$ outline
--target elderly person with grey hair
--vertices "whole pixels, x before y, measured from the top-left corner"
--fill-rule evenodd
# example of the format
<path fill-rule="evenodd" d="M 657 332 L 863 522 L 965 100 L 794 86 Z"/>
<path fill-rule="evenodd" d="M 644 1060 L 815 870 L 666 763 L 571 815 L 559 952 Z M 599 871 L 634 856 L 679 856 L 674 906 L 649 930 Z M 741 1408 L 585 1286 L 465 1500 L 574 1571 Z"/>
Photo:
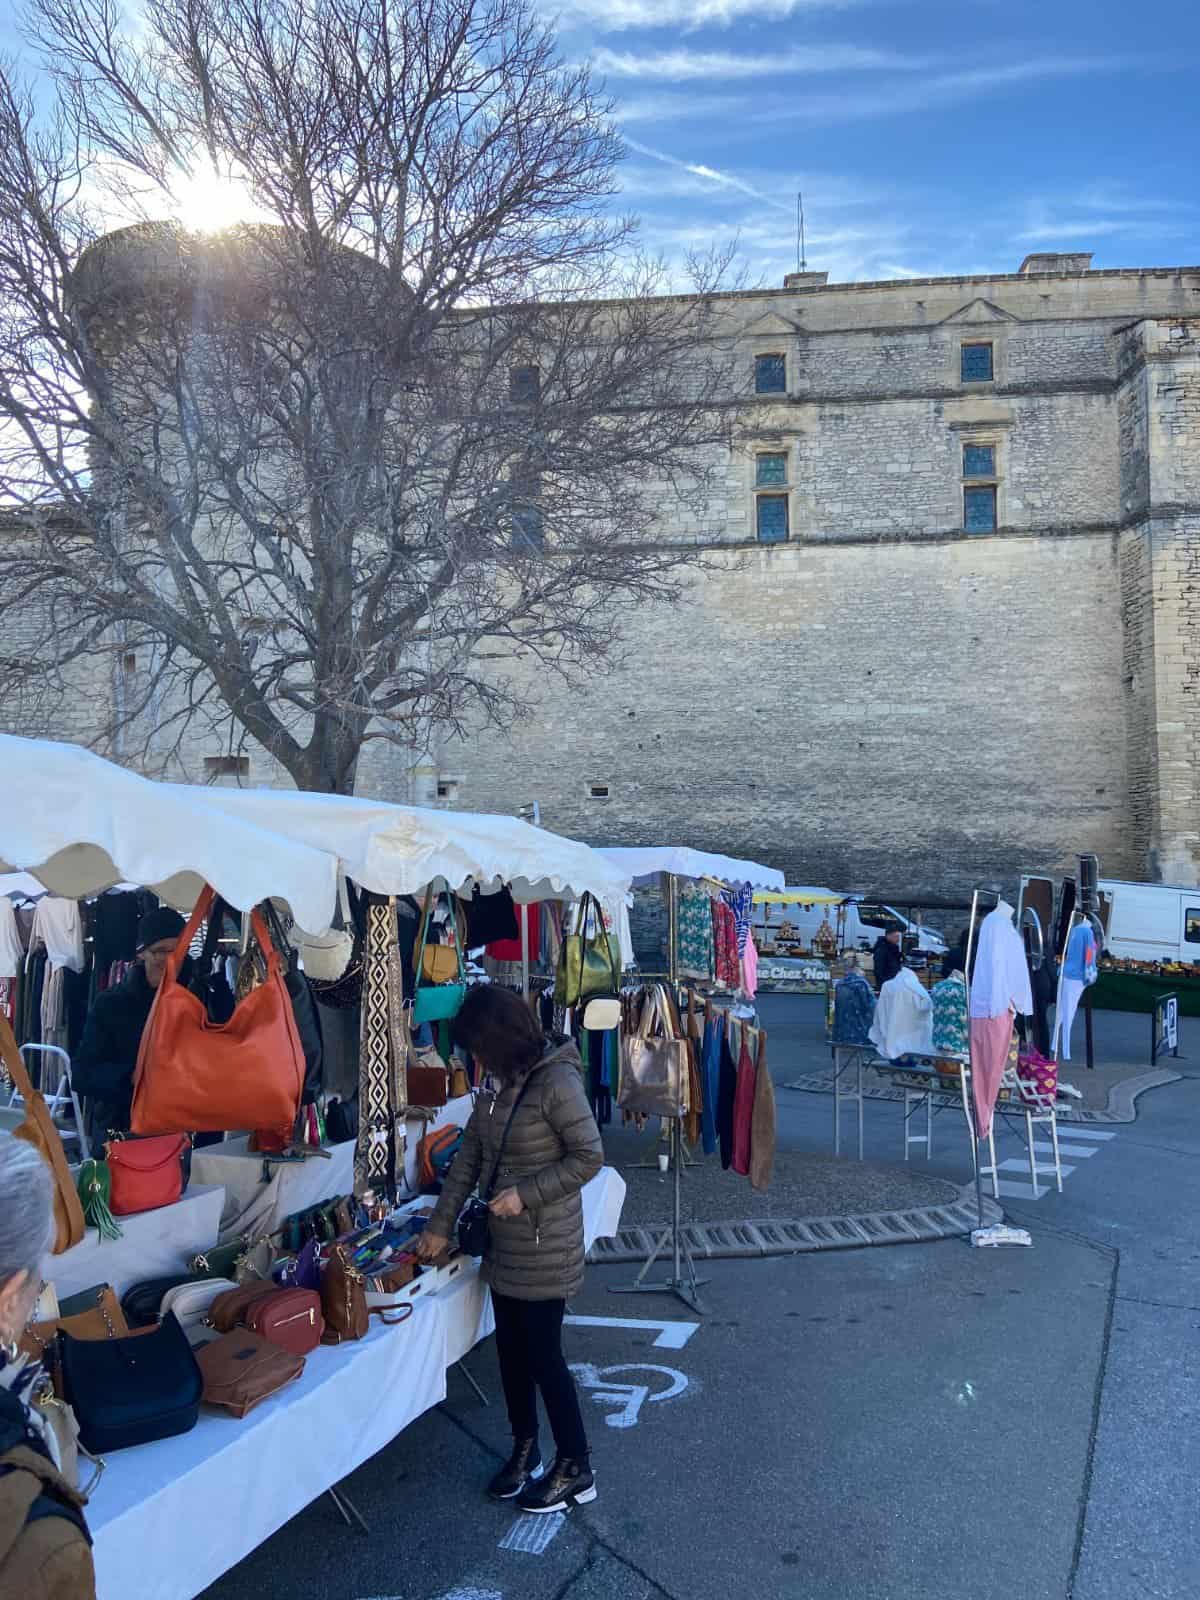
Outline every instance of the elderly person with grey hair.
<path fill-rule="evenodd" d="M 53 1194 L 50 1170 L 32 1145 L 0 1131 L 0 1596 L 17 1600 L 94 1600 L 95 1588 L 90 1542 L 78 1494 L 58 1470 L 55 1439 L 46 1427 L 36 1401 L 42 1386 L 48 1383 L 43 1367 L 20 1351 L 18 1341 L 33 1312 L 41 1286 L 41 1262 L 53 1239 Z"/>

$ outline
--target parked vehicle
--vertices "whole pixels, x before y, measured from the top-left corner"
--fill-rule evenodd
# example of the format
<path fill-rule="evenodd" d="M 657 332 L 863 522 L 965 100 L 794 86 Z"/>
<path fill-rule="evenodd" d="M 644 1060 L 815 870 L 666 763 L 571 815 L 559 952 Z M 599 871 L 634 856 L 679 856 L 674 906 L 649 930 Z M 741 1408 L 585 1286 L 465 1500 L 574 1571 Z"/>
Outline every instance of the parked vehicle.
<path fill-rule="evenodd" d="M 905 947 L 935 955 L 945 954 L 946 941 L 934 930 L 912 921 L 890 906 L 850 896 L 844 907 L 844 929 L 841 940 L 842 949 L 870 949 L 882 933 L 898 927 L 903 934 Z M 826 917 L 836 933 L 839 920 L 839 906 L 782 902 L 754 907 L 755 940 L 761 949 L 771 952 L 787 943 L 811 949 L 815 935 Z M 785 928 L 791 932 L 780 937 Z"/>
<path fill-rule="evenodd" d="M 1105 952 L 1120 960 L 1200 964 L 1200 889 L 1175 886 L 1101 879 L 1099 883 L 1101 894 L 1111 902 Z"/>

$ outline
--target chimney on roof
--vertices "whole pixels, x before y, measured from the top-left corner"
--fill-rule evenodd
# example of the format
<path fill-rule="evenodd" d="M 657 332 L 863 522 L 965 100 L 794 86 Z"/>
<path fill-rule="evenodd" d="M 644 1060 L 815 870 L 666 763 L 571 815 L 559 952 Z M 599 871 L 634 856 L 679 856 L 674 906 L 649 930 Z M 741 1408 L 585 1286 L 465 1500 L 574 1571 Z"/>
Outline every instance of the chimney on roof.
<path fill-rule="evenodd" d="M 1035 253 L 1027 255 L 1019 269 L 1020 275 L 1079 275 L 1090 271 L 1093 257 L 1092 252 L 1073 252 L 1069 253 Z"/>
<path fill-rule="evenodd" d="M 817 288 L 826 285 L 828 278 L 828 271 L 804 271 L 785 274 L 784 282 L 784 290 L 800 290 Z"/>

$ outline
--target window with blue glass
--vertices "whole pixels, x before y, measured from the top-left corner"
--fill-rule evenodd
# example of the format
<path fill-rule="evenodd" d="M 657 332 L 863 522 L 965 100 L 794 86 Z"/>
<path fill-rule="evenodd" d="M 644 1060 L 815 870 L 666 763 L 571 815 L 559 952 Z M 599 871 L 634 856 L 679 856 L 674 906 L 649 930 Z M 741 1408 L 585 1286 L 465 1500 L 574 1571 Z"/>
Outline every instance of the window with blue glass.
<path fill-rule="evenodd" d="M 962 382 L 991 382 L 994 376 L 993 347 L 992 343 L 964 343 L 961 347 L 961 363 L 960 374 Z"/>
<path fill-rule="evenodd" d="M 758 541 L 765 543 L 786 542 L 789 537 L 789 520 L 788 499 L 787 495 L 759 495 L 756 500 L 756 532 Z"/>
<path fill-rule="evenodd" d="M 994 486 L 972 486 L 964 488 L 964 529 L 969 533 L 983 533 L 995 531 L 997 524 L 997 511 L 996 490 Z"/>
<path fill-rule="evenodd" d="M 965 444 L 963 448 L 963 477 L 968 478 L 991 478 L 996 476 L 995 455 L 995 445 Z"/>
<path fill-rule="evenodd" d="M 778 394 L 786 392 L 786 357 L 782 354 L 764 354 L 755 357 L 755 392 L 759 394 Z"/>
<path fill-rule="evenodd" d="M 539 368 L 532 366 L 514 366 L 509 370 L 509 397 L 513 403 L 531 405 L 537 403 L 541 397 L 541 381 Z"/>
<path fill-rule="evenodd" d="M 540 503 L 541 489 L 540 474 L 526 470 L 514 471 L 512 479 L 513 504 L 512 513 L 512 541 L 514 550 L 529 552 L 542 550 L 544 546 L 544 535 L 542 509 Z"/>
<path fill-rule="evenodd" d="M 760 453 L 756 458 L 756 486 L 763 487 L 784 486 L 787 482 L 787 454 L 781 453 Z"/>

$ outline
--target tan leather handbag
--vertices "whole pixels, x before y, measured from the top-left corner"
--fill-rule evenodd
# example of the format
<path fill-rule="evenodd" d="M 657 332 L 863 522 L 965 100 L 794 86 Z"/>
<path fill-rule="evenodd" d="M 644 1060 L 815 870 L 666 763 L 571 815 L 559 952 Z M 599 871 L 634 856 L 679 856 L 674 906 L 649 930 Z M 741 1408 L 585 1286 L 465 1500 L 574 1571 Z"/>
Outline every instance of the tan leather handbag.
<path fill-rule="evenodd" d="M 624 1109 L 644 1115 L 679 1117 L 684 1109 L 689 1060 L 688 1041 L 676 1035 L 666 998 L 660 987 L 654 986 L 644 997 L 637 1031 L 623 1040 L 617 1104 Z"/>
<path fill-rule="evenodd" d="M 61 1254 L 83 1240 L 86 1228 L 82 1205 L 67 1160 L 61 1138 L 42 1095 L 34 1088 L 20 1055 L 10 1024 L 0 1011 L 0 1054 L 4 1067 L 23 1099 L 26 1114 L 24 1121 L 13 1130 L 14 1136 L 23 1139 L 37 1149 L 50 1168 L 54 1183 L 55 1236 L 52 1253 Z"/>
<path fill-rule="evenodd" d="M 124 1337 L 131 1333 L 114 1290 L 106 1284 L 96 1288 L 96 1304 L 87 1310 L 49 1321 L 28 1323 L 18 1342 L 22 1352 L 39 1360 L 50 1350 L 59 1332 L 63 1330 L 75 1338 L 87 1340 Z"/>
<path fill-rule="evenodd" d="M 290 1352 L 249 1330 L 236 1329 L 201 1347 L 195 1354 L 203 1382 L 202 1398 L 205 1403 L 219 1407 L 240 1418 L 298 1378 L 305 1368 L 305 1357 Z"/>
<path fill-rule="evenodd" d="M 335 1244 L 322 1274 L 320 1291 L 325 1324 L 322 1342 L 329 1345 L 363 1339 L 369 1330 L 371 1315 L 378 1315 L 385 1323 L 400 1323 L 412 1315 L 412 1303 L 369 1305 L 364 1277 L 351 1265 L 343 1248 Z"/>

